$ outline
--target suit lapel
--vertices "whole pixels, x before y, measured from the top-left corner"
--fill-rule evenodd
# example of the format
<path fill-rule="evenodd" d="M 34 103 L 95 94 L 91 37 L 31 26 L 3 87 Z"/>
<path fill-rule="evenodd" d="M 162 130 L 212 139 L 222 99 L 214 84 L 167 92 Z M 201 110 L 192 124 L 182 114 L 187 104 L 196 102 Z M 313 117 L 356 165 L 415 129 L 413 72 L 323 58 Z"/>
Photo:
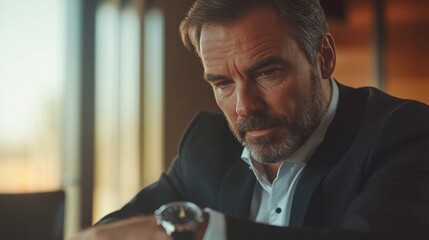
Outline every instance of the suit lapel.
<path fill-rule="evenodd" d="M 364 108 L 365 96 L 355 94 L 354 90 L 350 88 L 341 85 L 337 83 L 339 86 L 339 100 L 335 117 L 326 134 L 325 139 L 317 148 L 307 163 L 304 169 L 294 195 L 292 206 L 290 221 L 290 226 L 303 226 L 308 215 L 308 208 L 314 192 L 319 184 L 329 171 L 341 158 L 351 144 L 361 121 L 362 112 Z"/>
<path fill-rule="evenodd" d="M 249 214 L 250 210 L 251 201 L 253 196 L 253 192 L 255 183 L 255 178 L 253 173 L 244 162 L 240 160 L 240 161 L 231 167 L 224 177 L 221 184 L 218 197 L 218 201 L 220 210 L 225 213 L 231 216 L 242 218 L 247 218 Z"/>
<path fill-rule="evenodd" d="M 235 138 L 229 128 L 225 117 L 221 114 L 217 114 L 215 119 L 211 117 L 214 131 L 212 141 L 206 144 L 207 148 L 202 155 L 209 155 L 215 165 L 211 169 L 218 174 L 215 180 L 217 187 L 217 195 L 216 199 L 210 199 L 210 206 L 219 211 L 231 216 L 246 218 L 249 213 L 253 192 L 255 182 L 255 178 L 252 172 L 241 158 L 243 147 Z"/>

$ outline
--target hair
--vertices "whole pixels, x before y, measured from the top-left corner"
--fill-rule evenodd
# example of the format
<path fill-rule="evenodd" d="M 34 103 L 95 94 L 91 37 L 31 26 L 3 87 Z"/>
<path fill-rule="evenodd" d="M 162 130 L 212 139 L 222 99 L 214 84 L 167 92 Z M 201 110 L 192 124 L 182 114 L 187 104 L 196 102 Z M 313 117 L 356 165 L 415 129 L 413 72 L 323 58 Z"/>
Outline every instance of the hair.
<path fill-rule="evenodd" d="M 310 63 L 315 64 L 316 60 L 316 54 L 323 36 L 327 33 L 328 29 L 326 18 L 323 10 L 318 0 L 196 0 L 186 16 L 180 25 L 180 32 L 183 43 L 189 49 L 193 49 L 200 57 L 200 36 L 203 25 L 207 23 L 227 23 L 236 20 L 244 15 L 249 11 L 258 7 L 269 6 L 273 8 L 284 20 L 291 24 L 298 42 L 299 46 L 303 48 L 307 59 Z"/>

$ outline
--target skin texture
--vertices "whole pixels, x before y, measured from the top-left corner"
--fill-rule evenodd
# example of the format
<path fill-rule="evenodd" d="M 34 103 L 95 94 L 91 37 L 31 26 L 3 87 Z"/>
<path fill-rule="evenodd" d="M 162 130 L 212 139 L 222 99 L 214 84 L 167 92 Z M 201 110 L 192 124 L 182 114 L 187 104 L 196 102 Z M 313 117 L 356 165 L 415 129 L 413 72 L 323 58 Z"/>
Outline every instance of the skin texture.
<path fill-rule="evenodd" d="M 329 103 L 331 93 L 330 78 L 335 66 L 335 51 L 333 39 L 329 33 L 324 36 L 316 53 L 317 63 L 314 67 L 307 61 L 288 24 L 280 19 L 271 8 L 256 8 L 237 20 L 227 24 L 207 24 L 203 26 L 201 37 L 201 57 L 205 72 L 205 78 L 212 86 L 217 103 L 224 113 L 234 134 L 244 144 L 250 147 L 254 158 L 263 164 L 269 179 L 273 179 L 282 160 L 288 156 L 300 146 L 314 130 Z M 165 240 L 170 239 L 152 215 L 131 218 L 89 228 L 76 235 L 70 240 L 118 240 L 137 239 Z M 198 230 L 196 239 L 202 239 L 207 225 L 209 215 L 205 214 L 205 220 Z"/>
<path fill-rule="evenodd" d="M 200 47 L 201 51 L 201 57 L 205 72 L 204 78 L 212 85 L 216 101 L 228 120 L 231 130 L 239 141 L 250 149 L 253 158 L 258 162 L 268 166 L 270 172 L 275 172 L 279 165 L 303 144 L 318 126 L 328 106 L 331 93 L 330 79 L 335 63 L 335 54 L 331 36 L 327 35 L 323 38 L 320 49 L 317 53 L 317 66 L 312 66 L 308 61 L 298 43 L 289 24 L 281 19 L 273 9 L 267 7 L 253 10 L 242 18 L 227 24 L 207 24 L 202 27 Z"/>

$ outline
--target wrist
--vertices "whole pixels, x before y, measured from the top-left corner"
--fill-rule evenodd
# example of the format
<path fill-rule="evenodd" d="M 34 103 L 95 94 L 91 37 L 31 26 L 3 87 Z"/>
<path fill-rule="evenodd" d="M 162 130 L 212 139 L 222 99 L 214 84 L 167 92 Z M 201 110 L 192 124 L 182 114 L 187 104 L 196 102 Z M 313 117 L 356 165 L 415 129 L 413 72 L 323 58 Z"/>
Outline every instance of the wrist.
<path fill-rule="evenodd" d="M 198 228 L 196 229 L 195 236 L 195 240 L 202 240 L 206 231 L 208 224 L 209 218 L 209 214 L 207 212 L 203 211 L 203 222 L 199 224 Z"/>

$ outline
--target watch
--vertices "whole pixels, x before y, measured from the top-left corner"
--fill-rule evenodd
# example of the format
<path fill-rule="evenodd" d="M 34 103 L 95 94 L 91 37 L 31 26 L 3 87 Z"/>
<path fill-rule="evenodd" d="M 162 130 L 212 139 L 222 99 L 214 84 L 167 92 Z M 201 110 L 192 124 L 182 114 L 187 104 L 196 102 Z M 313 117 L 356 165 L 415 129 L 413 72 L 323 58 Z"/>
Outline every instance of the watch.
<path fill-rule="evenodd" d="M 195 204 L 191 202 L 182 201 L 178 201 L 165 204 L 155 211 L 154 215 L 155 215 L 158 225 L 161 225 L 165 230 L 167 234 L 171 236 L 175 240 L 193 240 L 194 238 L 195 232 L 200 224 L 203 222 L 203 214 L 201 209 Z"/>

